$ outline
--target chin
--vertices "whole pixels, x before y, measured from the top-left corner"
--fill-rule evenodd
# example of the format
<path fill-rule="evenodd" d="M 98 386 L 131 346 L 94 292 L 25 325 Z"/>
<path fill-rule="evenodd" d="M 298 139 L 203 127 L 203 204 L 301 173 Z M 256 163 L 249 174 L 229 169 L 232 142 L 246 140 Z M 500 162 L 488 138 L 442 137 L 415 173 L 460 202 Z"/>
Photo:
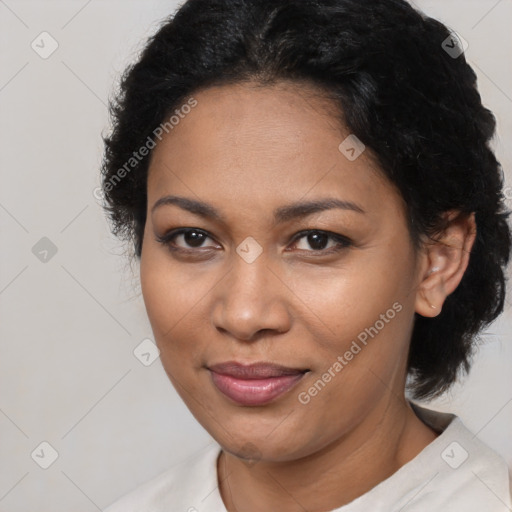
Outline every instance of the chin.
<path fill-rule="evenodd" d="M 215 425 L 214 429 L 208 430 L 210 434 L 225 451 L 238 458 L 244 460 L 249 464 L 253 464 L 261 459 L 270 462 L 283 462 L 292 461 L 315 452 L 314 448 L 308 449 L 309 444 L 306 439 L 302 439 L 297 435 L 302 429 L 283 428 L 280 432 L 274 427 L 274 432 L 266 426 L 258 428 L 257 424 L 253 423 L 251 430 L 242 428 L 238 429 L 235 422 L 230 422 L 231 428 L 227 431 Z"/>

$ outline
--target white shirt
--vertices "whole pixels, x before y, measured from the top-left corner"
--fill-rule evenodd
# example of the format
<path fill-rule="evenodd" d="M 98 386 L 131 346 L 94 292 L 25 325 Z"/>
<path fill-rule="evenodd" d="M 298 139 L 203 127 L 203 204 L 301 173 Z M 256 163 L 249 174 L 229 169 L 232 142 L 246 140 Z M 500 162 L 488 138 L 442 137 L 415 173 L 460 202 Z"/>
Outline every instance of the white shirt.
<path fill-rule="evenodd" d="M 386 479 L 366 493 L 331 512 L 512 512 L 509 484 L 509 471 L 504 459 L 473 435 L 456 416 L 429 410 L 411 403 L 416 413 L 423 421 L 441 434 L 415 457 Z M 227 512 L 219 491 L 217 477 L 217 459 L 221 451 L 220 446 L 214 441 L 198 454 L 175 466 L 132 491 L 108 507 L 104 512 Z"/>

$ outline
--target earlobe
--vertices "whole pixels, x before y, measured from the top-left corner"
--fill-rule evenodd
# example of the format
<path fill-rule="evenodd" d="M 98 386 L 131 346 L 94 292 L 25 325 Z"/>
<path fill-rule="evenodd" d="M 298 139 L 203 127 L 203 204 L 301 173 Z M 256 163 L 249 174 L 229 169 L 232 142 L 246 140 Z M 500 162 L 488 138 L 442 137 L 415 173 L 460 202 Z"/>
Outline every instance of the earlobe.
<path fill-rule="evenodd" d="M 428 287 L 420 287 L 416 300 L 416 312 L 425 317 L 436 317 L 441 313 L 444 301 L 447 295 L 441 275 L 433 284 Z"/>

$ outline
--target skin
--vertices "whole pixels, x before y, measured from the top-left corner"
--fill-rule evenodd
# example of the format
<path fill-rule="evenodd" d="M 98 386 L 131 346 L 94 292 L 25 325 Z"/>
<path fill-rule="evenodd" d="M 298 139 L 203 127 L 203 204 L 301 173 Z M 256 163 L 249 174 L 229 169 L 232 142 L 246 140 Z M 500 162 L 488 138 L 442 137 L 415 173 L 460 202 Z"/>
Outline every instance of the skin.
<path fill-rule="evenodd" d="M 386 479 L 438 436 L 417 418 L 404 397 L 407 355 L 415 313 L 430 317 L 439 315 L 445 298 L 457 287 L 467 266 L 476 231 L 474 216 L 453 221 L 436 243 L 426 241 L 421 251 L 415 252 L 407 229 L 405 205 L 398 192 L 379 171 L 368 148 L 352 162 L 337 147 L 350 134 L 336 119 L 334 105 L 312 86 L 283 83 L 263 87 L 247 83 L 204 89 L 193 95 L 198 104 L 158 143 L 152 154 L 147 185 L 148 209 L 140 264 L 142 292 L 165 372 L 194 416 L 223 448 L 218 461 L 219 490 L 228 511 L 258 512 L 272 510 L 321 512 L 344 505 Z M 243 406 L 233 403 L 216 389 L 206 366 L 230 360 L 246 363 L 264 361 L 310 370 L 294 388 L 266 406 Z M 360 332 L 371 326 L 397 302 L 403 307 L 307 405 L 298 400 L 349 348 Z M 332 209 L 276 224 L 271 212 L 289 203 L 329 197 L 357 203 L 365 212 Z M 205 218 L 172 204 L 151 210 L 158 199 L 171 194 L 209 203 L 222 214 L 224 221 Z M 207 231 L 202 244 L 178 234 L 172 243 L 184 252 L 173 251 L 155 238 L 182 226 Z M 348 237 L 353 244 L 326 255 L 338 242 L 330 238 L 320 239 L 320 250 L 308 236 L 293 240 L 300 230 L 324 230 Z M 263 252 L 250 264 L 235 251 L 249 235 L 257 241 Z"/>

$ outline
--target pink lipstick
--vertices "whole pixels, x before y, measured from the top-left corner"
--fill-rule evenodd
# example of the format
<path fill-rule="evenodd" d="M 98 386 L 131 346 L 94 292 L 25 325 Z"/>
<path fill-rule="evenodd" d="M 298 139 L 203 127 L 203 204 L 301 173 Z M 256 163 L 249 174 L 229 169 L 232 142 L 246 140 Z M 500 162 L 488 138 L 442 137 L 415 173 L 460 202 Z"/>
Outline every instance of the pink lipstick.
<path fill-rule="evenodd" d="M 263 405 L 274 400 L 294 387 L 303 377 L 308 370 L 292 368 L 274 364 L 261 362 L 248 365 L 244 365 L 235 361 L 229 361 L 224 363 L 209 366 L 213 382 L 220 392 L 238 404 L 249 406 Z"/>

